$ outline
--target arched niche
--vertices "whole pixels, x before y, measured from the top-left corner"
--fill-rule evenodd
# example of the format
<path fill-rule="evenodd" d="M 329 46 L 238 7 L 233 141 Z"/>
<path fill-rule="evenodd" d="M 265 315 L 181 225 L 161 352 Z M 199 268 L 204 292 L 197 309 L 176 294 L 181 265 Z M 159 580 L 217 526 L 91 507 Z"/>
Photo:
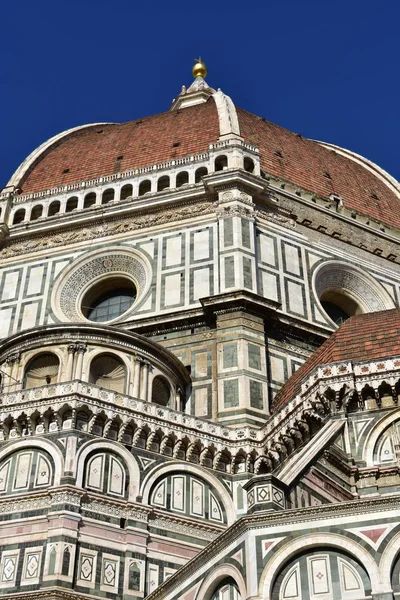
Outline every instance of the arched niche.
<path fill-rule="evenodd" d="M 373 463 L 376 465 L 392 464 L 397 462 L 399 458 L 399 453 L 398 446 L 400 438 L 400 420 L 397 420 L 387 427 L 378 438 L 375 444 L 373 456 Z"/>
<path fill-rule="evenodd" d="M 95 440 L 91 440 L 83 445 L 77 453 L 73 469 L 76 475 L 76 483 L 77 487 L 84 487 L 85 469 L 87 458 L 94 455 L 97 452 L 105 452 L 116 456 L 126 467 L 129 484 L 127 484 L 127 499 L 132 502 L 136 501 L 139 490 L 138 488 L 140 477 L 140 470 L 138 464 L 133 456 L 125 447 L 118 443 L 102 439 L 101 441 Z"/>
<path fill-rule="evenodd" d="M 84 488 L 98 493 L 121 497 L 126 497 L 128 488 L 129 480 L 125 464 L 116 454 L 109 452 L 103 452 L 97 450 L 86 459 L 84 479 Z"/>
<path fill-rule="evenodd" d="M 152 384 L 152 394 L 151 401 L 157 404 L 164 406 L 168 406 L 170 402 L 171 393 L 171 389 L 169 384 L 167 380 L 162 375 L 158 375 L 153 378 Z"/>
<path fill-rule="evenodd" d="M 48 352 L 46 353 L 42 353 L 32 358 L 28 363 L 25 369 L 23 381 L 23 387 L 27 389 L 57 382 L 59 369 L 59 358 L 53 353 Z"/>
<path fill-rule="evenodd" d="M 319 548 L 314 551 L 310 550 L 295 557 L 282 568 L 276 577 L 272 589 L 271 600 L 301 600 L 304 596 L 311 597 L 322 597 L 328 600 L 362 600 L 371 596 L 371 583 L 367 573 L 360 563 L 345 553 L 328 548 Z"/>
<path fill-rule="evenodd" d="M 236 583 L 232 577 L 228 577 L 222 580 L 222 582 L 218 584 L 216 588 L 212 594 L 209 600 L 242 600 L 238 587 Z"/>
<path fill-rule="evenodd" d="M 211 490 L 215 490 L 217 497 L 222 504 L 226 514 L 226 521 L 228 525 L 232 524 L 236 519 L 236 512 L 232 498 L 222 483 L 213 475 L 207 472 L 201 467 L 194 464 L 188 464 L 177 461 L 171 461 L 167 465 L 153 467 L 145 477 L 141 485 L 140 494 L 143 499 L 143 504 L 150 504 L 152 495 L 155 489 L 155 485 L 162 481 L 164 476 L 168 476 L 173 474 L 188 474 L 207 484 Z"/>
<path fill-rule="evenodd" d="M 0 497 L 6 495 L 30 492 L 48 488 L 54 484 L 54 461 L 49 453 L 40 449 L 33 447 L 26 448 L 17 450 L 9 455 L 0 460 Z"/>
<path fill-rule="evenodd" d="M 126 369 L 124 364 L 118 356 L 108 353 L 104 353 L 96 356 L 90 363 L 89 376 L 89 382 L 104 389 L 121 393 L 125 393 L 126 383 Z"/>
<path fill-rule="evenodd" d="M 189 473 L 181 472 L 177 471 L 163 476 L 155 482 L 150 493 L 150 505 L 160 509 L 164 509 L 170 512 L 178 514 L 184 514 L 189 517 L 213 522 L 217 524 L 227 524 L 226 512 L 223 503 L 216 490 L 206 481 Z"/>

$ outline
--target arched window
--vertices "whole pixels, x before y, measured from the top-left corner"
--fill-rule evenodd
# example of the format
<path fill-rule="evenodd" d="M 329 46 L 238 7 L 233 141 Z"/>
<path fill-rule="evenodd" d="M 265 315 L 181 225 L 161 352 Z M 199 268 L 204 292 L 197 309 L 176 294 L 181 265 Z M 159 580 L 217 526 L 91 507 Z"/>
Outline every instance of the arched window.
<path fill-rule="evenodd" d="M 212 595 L 210 600 L 241 600 L 241 596 L 238 588 L 236 584 L 232 578 L 228 577 L 222 581 Z"/>
<path fill-rule="evenodd" d="M 124 364 L 119 358 L 111 354 L 101 354 L 94 358 L 90 366 L 90 371 L 89 382 L 105 389 L 121 393 L 125 392 L 126 370 Z"/>
<path fill-rule="evenodd" d="M 329 549 L 322 551 L 318 548 L 318 551 L 309 551 L 290 561 L 281 571 L 275 580 L 270 600 L 300 600 L 306 597 L 311 598 L 321 597 L 328 598 L 337 598 L 343 600 L 352 599 L 363 600 L 371 595 L 371 586 L 369 578 L 364 568 L 355 560 L 346 554 Z"/>
<path fill-rule="evenodd" d="M 169 189 L 170 185 L 170 180 L 169 176 L 163 176 L 159 178 L 157 184 L 157 191 L 159 192 L 164 190 Z"/>
<path fill-rule="evenodd" d="M 220 171 L 226 169 L 228 166 L 228 161 L 226 156 L 224 155 L 219 155 L 215 160 L 215 171 Z"/>
<path fill-rule="evenodd" d="M 139 591 L 143 591 L 142 562 L 135 560 L 131 560 L 129 567 L 129 575 L 128 586 L 129 590 Z"/>
<path fill-rule="evenodd" d="M 383 465 L 397 462 L 396 448 L 398 439 L 400 439 L 400 421 L 396 421 L 388 428 L 384 432 L 379 438 L 374 449 L 374 464 Z"/>
<path fill-rule="evenodd" d="M 169 511 L 186 515 L 192 518 L 208 520 L 219 523 L 226 523 L 226 516 L 224 507 L 216 491 L 207 482 L 189 474 L 179 473 L 175 473 L 164 477 L 155 484 L 150 495 L 150 504 L 156 507 L 165 509 Z"/>
<path fill-rule="evenodd" d="M 45 385 L 57 382 L 59 367 L 59 359 L 54 353 L 43 353 L 33 358 L 28 364 L 25 370 L 24 381 L 24 388 L 26 389 Z"/>
<path fill-rule="evenodd" d="M 151 191 L 151 181 L 149 180 L 145 180 L 141 182 L 139 186 L 139 196 L 143 196 L 144 194 L 152 192 Z"/>
<path fill-rule="evenodd" d="M 102 204 L 106 204 L 114 200 L 115 194 L 115 192 L 113 188 L 109 188 L 103 192 L 101 202 Z"/>
<path fill-rule="evenodd" d="M 206 176 L 208 173 L 208 169 L 205 167 L 199 167 L 195 172 L 195 183 L 199 183 L 201 181 L 202 177 Z"/>
<path fill-rule="evenodd" d="M 13 218 L 13 225 L 16 225 L 24 221 L 26 212 L 25 209 L 20 209 L 16 211 Z"/>
<path fill-rule="evenodd" d="M 48 216 L 52 216 L 58 214 L 60 211 L 60 202 L 58 201 L 53 201 L 49 206 L 48 212 Z"/>
<path fill-rule="evenodd" d="M 101 493 L 124 497 L 126 495 L 127 483 L 127 476 L 125 467 L 121 459 L 111 453 L 99 452 L 91 456 L 87 461 L 85 471 L 85 488 Z"/>
<path fill-rule="evenodd" d="M 91 193 L 86 194 L 84 198 L 84 202 L 83 207 L 85 209 L 89 208 L 95 205 L 96 203 L 96 194 L 93 192 L 89 192 Z"/>
<path fill-rule="evenodd" d="M 67 201 L 65 211 L 66 213 L 71 212 L 76 209 L 77 209 L 78 205 L 78 197 L 74 196 L 72 197 L 70 197 Z"/>
<path fill-rule="evenodd" d="M 71 560 L 71 551 L 69 546 L 66 546 L 63 553 L 61 569 L 62 575 L 67 576 L 69 575 Z"/>
<path fill-rule="evenodd" d="M 30 219 L 31 221 L 39 219 L 42 215 L 43 211 L 43 206 L 41 205 L 38 205 L 34 206 L 31 212 Z"/>
<path fill-rule="evenodd" d="M 176 178 L 176 187 L 178 188 L 182 186 L 183 185 L 188 184 L 189 180 L 189 175 L 187 171 L 179 172 Z"/>
<path fill-rule="evenodd" d="M 251 173 L 254 173 L 255 166 L 254 161 L 250 158 L 249 157 L 245 157 L 244 160 L 244 170 Z"/>
<path fill-rule="evenodd" d="M 152 402 L 156 403 L 160 405 L 167 406 L 169 402 L 170 398 L 170 387 L 167 381 L 164 377 L 158 375 L 153 379 L 152 388 Z"/>
<path fill-rule="evenodd" d="M 130 197 L 132 197 L 133 193 L 133 186 L 130 184 L 125 184 L 121 189 L 120 196 L 120 200 L 124 200 Z"/>
<path fill-rule="evenodd" d="M 0 495 L 5 495 L 17 493 L 24 493 L 31 490 L 46 488 L 53 485 L 54 475 L 54 466 L 50 455 L 42 451 L 27 448 L 19 451 L 4 459 L 0 464 Z"/>

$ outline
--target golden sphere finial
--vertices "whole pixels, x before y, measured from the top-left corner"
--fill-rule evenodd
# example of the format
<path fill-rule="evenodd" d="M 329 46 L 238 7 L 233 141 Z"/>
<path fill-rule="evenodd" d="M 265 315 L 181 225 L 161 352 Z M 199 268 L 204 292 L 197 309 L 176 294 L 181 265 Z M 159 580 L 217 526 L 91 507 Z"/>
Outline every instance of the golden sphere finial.
<path fill-rule="evenodd" d="M 195 60 L 195 64 L 192 69 L 192 73 L 194 78 L 199 77 L 205 78 L 207 74 L 207 69 L 205 63 L 201 60 L 200 56 L 198 59 L 193 59 Z"/>

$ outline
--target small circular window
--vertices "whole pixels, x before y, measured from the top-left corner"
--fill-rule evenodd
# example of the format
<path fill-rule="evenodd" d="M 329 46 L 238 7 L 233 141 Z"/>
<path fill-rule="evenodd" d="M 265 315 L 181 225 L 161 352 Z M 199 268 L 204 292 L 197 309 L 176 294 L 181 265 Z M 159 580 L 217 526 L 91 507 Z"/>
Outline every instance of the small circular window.
<path fill-rule="evenodd" d="M 62 272 L 53 289 L 52 296 L 52 305 L 55 318 L 63 322 L 76 322 L 89 321 L 95 323 L 115 323 L 129 318 L 140 309 L 150 292 L 152 277 L 151 265 L 147 257 L 136 249 L 121 247 L 106 246 L 101 250 L 96 250 L 84 255 L 78 260 L 72 261 L 70 266 Z"/>
<path fill-rule="evenodd" d="M 81 307 L 83 315 L 89 320 L 93 322 L 108 322 L 121 316 L 131 308 L 136 299 L 137 293 L 135 285 L 130 280 L 123 278 L 109 278 L 99 282 L 87 291 L 83 298 Z"/>

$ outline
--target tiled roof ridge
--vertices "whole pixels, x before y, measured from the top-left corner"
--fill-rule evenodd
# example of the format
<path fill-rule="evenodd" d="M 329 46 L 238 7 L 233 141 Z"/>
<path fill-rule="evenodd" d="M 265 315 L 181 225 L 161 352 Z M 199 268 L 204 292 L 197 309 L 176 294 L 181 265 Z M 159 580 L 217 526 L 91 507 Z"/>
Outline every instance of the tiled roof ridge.
<path fill-rule="evenodd" d="M 289 402 L 300 390 L 303 382 L 316 366 L 348 360 L 359 362 L 367 361 L 374 358 L 383 358 L 395 355 L 396 349 L 391 342 L 391 338 L 399 340 L 397 352 L 400 356 L 400 307 L 387 310 L 356 315 L 352 316 L 319 347 L 288 380 L 277 393 L 272 403 L 272 412 L 276 411 Z M 386 331 L 382 334 L 382 328 Z"/>

